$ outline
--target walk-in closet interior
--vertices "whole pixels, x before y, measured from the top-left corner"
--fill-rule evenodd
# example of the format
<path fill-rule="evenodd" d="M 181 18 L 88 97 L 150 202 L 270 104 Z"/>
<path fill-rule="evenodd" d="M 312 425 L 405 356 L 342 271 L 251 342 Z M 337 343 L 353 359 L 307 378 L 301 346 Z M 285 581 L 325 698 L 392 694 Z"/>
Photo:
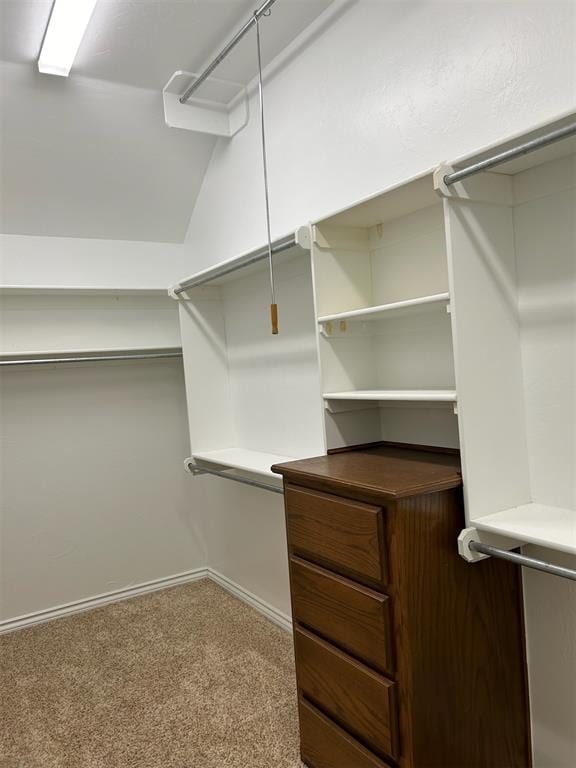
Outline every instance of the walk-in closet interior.
<path fill-rule="evenodd" d="M 576 749 L 576 4 L 571 0 L 459 3 L 373 0 L 2 0 L 1 12 L 0 323 L 0 766 L 17 768 L 574 768 Z"/>

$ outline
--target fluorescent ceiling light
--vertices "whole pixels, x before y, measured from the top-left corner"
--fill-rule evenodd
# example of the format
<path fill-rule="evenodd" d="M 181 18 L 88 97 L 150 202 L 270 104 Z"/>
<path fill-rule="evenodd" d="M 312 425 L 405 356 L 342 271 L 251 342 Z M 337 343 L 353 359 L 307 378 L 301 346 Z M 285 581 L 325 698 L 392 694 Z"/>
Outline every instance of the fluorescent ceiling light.
<path fill-rule="evenodd" d="M 68 76 L 96 4 L 98 0 L 54 0 L 54 3 L 38 62 L 38 68 L 41 73 L 63 76 Z"/>

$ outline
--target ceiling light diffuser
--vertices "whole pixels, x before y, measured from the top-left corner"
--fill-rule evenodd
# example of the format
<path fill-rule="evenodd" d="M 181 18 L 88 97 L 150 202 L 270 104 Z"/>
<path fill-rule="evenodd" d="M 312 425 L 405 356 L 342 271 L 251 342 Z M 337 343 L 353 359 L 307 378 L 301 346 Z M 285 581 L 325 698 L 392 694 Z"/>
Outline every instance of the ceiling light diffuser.
<path fill-rule="evenodd" d="M 95 7 L 98 0 L 55 0 L 38 61 L 38 72 L 66 77 L 69 73 Z"/>

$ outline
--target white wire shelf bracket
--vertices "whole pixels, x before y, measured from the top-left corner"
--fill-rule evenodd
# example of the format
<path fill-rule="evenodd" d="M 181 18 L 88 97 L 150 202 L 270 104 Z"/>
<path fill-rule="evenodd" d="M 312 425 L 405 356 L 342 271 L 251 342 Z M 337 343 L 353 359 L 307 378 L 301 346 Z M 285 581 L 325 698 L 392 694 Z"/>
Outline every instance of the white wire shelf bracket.
<path fill-rule="evenodd" d="M 450 294 L 447 292 L 380 305 L 376 305 L 368 307 L 319 316 L 316 321 L 321 324 L 346 320 L 351 321 L 357 320 L 364 321 L 380 319 L 390 313 L 409 311 L 413 309 L 436 309 L 444 304 L 447 308 L 450 300 Z"/>

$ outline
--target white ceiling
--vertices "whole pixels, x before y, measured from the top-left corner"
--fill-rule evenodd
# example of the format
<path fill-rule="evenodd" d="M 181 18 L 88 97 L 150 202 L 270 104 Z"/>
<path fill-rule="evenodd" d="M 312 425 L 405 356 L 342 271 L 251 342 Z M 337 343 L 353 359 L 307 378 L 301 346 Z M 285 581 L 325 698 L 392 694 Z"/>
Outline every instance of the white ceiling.
<path fill-rule="evenodd" d="M 168 241 L 182 241 L 215 141 L 208 137 L 168 128 L 163 124 L 161 88 L 176 69 L 200 70 L 262 0 L 99 0 L 69 79 L 37 74 L 36 62 L 52 4 L 51 0 L 0 0 L 1 23 L 0 56 L 2 62 L 2 230 L 9 233 Z M 332 0 L 277 0 L 270 17 L 261 22 L 265 63 L 273 58 L 331 4 Z M 218 69 L 216 76 L 247 83 L 255 75 L 255 47 L 249 34 Z"/>

